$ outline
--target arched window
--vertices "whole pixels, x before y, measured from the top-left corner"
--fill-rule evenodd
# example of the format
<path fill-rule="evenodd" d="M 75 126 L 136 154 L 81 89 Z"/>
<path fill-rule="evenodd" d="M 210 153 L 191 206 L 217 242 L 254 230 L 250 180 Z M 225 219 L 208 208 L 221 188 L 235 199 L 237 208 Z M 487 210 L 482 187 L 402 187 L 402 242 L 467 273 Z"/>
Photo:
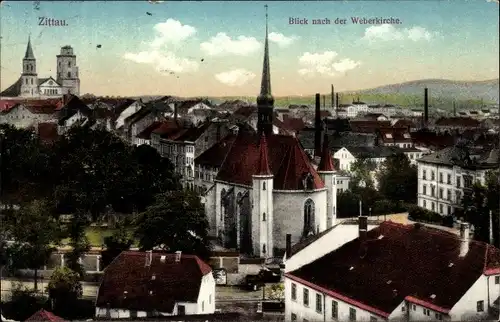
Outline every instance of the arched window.
<path fill-rule="evenodd" d="M 264 211 L 263 216 L 262 218 L 264 218 L 261 220 L 266 221 L 266 214 Z"/>
<path fill-rule="evenodd" d="M 266 254 L 266 244 L 263 244 L 262 249 L 263 254 Z"/>
<path fill-rule="evenodd" d="M 226 194 L 226 190 L 224 189 L 223 188 L 220 194 L 221 204 L 221 210 L 220 219 L 223 220 L 223 217 L 225 213 L 225 201 L 224 199 Z"/>
<path fill-rule="evenodd" d="M 31 79 L 31 85 L 33 85 L 33 79 Z"/>
<path fill-rule="evenodd" d="M 303 233 L 304 237 L 306 237 L 310 235 L 315 233 L 315 224 L 314 220 L 315 216 L 315 207 L 314 203 L 312 199 L 307 199 L 305 203 L 304 204 L 304 228 Z"/>
<path fill-rule="evenodd" d="M 71 67 L 71 62 L 69 60 L 68 65 L 68 67 Z"/>
<path fill-rule="evenodd" d="M 263 182 L 263 190 L 266 190 L 266 182 Z"/>

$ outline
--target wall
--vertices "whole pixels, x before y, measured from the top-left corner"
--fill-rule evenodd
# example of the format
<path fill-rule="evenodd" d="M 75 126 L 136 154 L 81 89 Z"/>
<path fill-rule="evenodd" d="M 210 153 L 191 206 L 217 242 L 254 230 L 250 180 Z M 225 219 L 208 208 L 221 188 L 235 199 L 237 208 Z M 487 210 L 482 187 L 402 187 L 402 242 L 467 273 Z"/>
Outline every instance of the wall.
<path fill-rule="evenodd" d="M 13 108 L 8 113 L 0 115 L 0 123 L 6 123 L 14 126 L 18 128 L 27 128 L 31 126 L 36 125 L 39 123 L 55 121 L 56 117 L 55 113 L 53 114 L 31 113 L 28 109 L 21 105 Z"/>
<path fill-rule="evenodd" d="M 310 321 L 349 321 L 350 308 L 356 309 L 356 321 L 370 321 L 371 318 L 375 318 L 380 321 L 386 320 L 381 317 L 332 297 L 313 290 L 312 288 L 306 287 L 290 279 L 285 277 L 285 320 L 290 322 L 292 313 L 296 314 L 298 322 L 306 319 Z M 316 312 L 316 294 L 321 294 L 322 306 L 321 312 Z M 304 289 L 308 289 L 309 293 L 309 305 L 305 306 L 303 303 L 303 299 Z M 336 319 L 332 315 L 332 301 L 336 301 L 338 309 L 338 316 Z M 296 300 L 291 300 L 291 295 L 292 283 L 296 285 Z"/>
<path fill-rule="evenodd" d="M 213 314 L 215 311 L 215 280 L 213 276 L 212 272 L 211 272 L 203 276 L 202 280 L 199 294 L 197 304 L 196 312 L 188 313 L 187 308 L 186 309 L 186 314 Z"/>
<path fill-rule="evenodd" d="M 350 224 L 339 224 L 324 235 L 285 261 L 285 272 L 291 272 L 307 264 L 312 262 L 337 249 L 346 243 L 358 238 L 359 233 L 358 230 L 358 225 Z M 377 227 L 377 225 L 368 225 L 368 230 L 371 230 Z M 337 219 L 339 223 L 342 219 Z"/>
<path fill-rule="evenodd" d="M 302 236 L 304 225 L 304 205 L 307 199 L 312 199 L 315 207 L 315 226 L 319 226 L 319 232 L 326 230 L 327 220 L 326 208 L 327 202 L 327 193 L 326 188 L 314 191 L 305 191 L 301 190 L 293 191 L 279 191 L 275 190 L 273 193 L 274 209 L 274 223 L 273 227 L 274 247 L 278 249 L 285 249 L 286 245 L 286 234 L 292 234 L 292 243 L 298 242 Z"/>
<path fill-rule="evenodd" d="M 488 315 L 488 277 L 482 275 L 472 286 L 467 292 L 455 305 L 450 312 L 451 320 L 484 320 Z M 500 294 L 500 285 L 495 284 L 495 277 L 490 275 L 489 280 L 490 303 L 496 300 Z M 477 312 L 477 301 L 484 301 L 484 312 Z"/>

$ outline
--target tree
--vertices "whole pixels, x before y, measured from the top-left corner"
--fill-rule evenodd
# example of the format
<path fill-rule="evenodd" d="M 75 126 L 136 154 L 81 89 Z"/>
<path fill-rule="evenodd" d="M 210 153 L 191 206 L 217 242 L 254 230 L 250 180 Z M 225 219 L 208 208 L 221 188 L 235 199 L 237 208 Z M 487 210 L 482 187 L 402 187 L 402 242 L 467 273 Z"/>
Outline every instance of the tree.
<path fill-rule="evenodd" d="M 197 255 L 205 259 L 209 257 L 210 251 L 210 246 L 208 238 L 208 222 L 205 213 L 204 207 L 200 200 L 199 196 L 193 192 L 184 190 L 177 191 L 169 191 L 156 196 L 156 201 L 146 209 L 144 213 L 140 214 L 136 223 L 137 228 L 135 234 L 139 241 L 140 248 L 144 250 L 149 250 L 155 248 L 159 248 L 170 251 L 182 251 L 188 253 Z"/>
<path fill-rule="evenodd" d="M 484 186 L 477 182 L 470 188 L 464 190 L 464 195 L 461 201 L 461 209 L 457 212 L 457 216 L 463 218 L 474 226 L 474 239 L 485 242 L 490 242 L 490 210 L 491 212 L 492 220 L 493 244 L 499 248 L 499 225 L 498 221 L 500 216 L 499 209 L 499 197 L 500 185 L 498 181 L 498 171 L 488 171 L 485 177 L 485 184 Z"/>
<path fill-rule="evenodd" d="M 104 243 L 106 248 L 102 251 L 101 256 L 102 270 L 106 267 L 123 251 L 129 250 L 133 243 L 133 240 L 130 235 L 128 231 L 122 225 L 112 236 L 104 237 Z"/>
<path fill-rule="evenodd" d="M 6 223 L 10 233 L 15 242 L 12 248 L 13 263 L 19 268 L 31 268 L 34 272 L 34 287 L 37 291 L 37 286 L 38 278 L 37 274 L 40 267 L 47 263 L 48 259 L 63 236 L 60 227 L 59 221 L 55 218 L 53 206 L 47 200 L 36 200 L 24 206 L 13 216 L 8 218 Z"/>
<path fill-rule="evenodd" d="M 364 181 L 366 188 L 374 188 L 374 185 L 372 173 L 376 170 L 376 163 L 369 159 L 357 159 L 351 166 L 351 171 L 352 175 L 351 180 L 351 187 L 358 187 L 360 182 Z"/>
<path fill-rule="evenodd" d="M 410 161 L 407 156 L 402 153 L 397 153 L 388 157 L 384 162 L 378 174 L 379 190 L 385 198 L 394 202 L 404 201 L 410 203 L 415 203 L 417 198 L 418 186 L 418 181 L 417 170 L 415 166 L 411 165 Z"/>
<path fill-rule="evenodd" d="M 59 267 L 54 270 L 51 276 L 48 287 L 49 298 L 52 300 L 54 308 L 59 311 L 66 311 L 65 309 L 71 310 L 75 302 L 83 295 L 83 289 L 80 280 L 80 275 L 76 272 L 67 267 Z"/>
<path fill-rule="evenodd" d="M 266 297 L 267 299 L 276 300 L 284 300 L 285 296 L 285 291 L 284 284 L 280 283 L 269 285 L 271 286 L 266 289 L 267 296 Z"/>

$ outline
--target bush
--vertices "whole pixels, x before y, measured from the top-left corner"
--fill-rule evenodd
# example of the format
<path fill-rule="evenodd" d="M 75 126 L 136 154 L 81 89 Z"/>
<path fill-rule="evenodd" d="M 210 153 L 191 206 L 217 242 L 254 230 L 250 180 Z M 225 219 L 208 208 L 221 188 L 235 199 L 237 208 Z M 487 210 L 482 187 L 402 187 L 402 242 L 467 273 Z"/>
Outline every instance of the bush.
<path fill-rule="evenodd" d="M 408 205 L 405 204 L 401 202 L 395 202 L 388 200 L 379 200 L 374 203 L 372 211 L 373 216 L 374 215 L 385 215 L 406 212 L 408 209 Z"/>
<path fill-rule="evenodd" d="M 6 318 L 11 319 L 18 321 L 24 321 L 39 310 L 43 308 L 47 308 L 47 298 L 38 293 L 33 290 L 26 287 L 23 287 L 21 283 L 17 283 L 12 286 L 10 302 L 2 303 L 2 312 Z"/>
<path fill-rule="evenodd" d="M 444 224 L 444 217 L 437 213 L 420 207 L 418 206 L 414 206 L 409 209 L 409 213 L 408 217 L 410 220 L 429 223 L 440 225 Z"/>

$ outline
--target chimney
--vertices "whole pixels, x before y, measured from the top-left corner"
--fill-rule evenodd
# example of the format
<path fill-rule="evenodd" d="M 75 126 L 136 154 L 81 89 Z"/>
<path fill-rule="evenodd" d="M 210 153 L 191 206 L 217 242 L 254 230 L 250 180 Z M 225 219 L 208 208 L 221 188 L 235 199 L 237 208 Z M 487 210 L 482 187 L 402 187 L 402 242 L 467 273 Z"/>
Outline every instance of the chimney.
<path fill-rule="evenodd" d="M 175 254 L 175 262 L 180 262 L 181 260 L 182 252 L 180 251 L 176 251 Z"/>
<path fill-rule="evenodd" d="M 150 267 L 152 262 L 152 250 L 148 250 L 147 252 L 146 250 L 146 261 L 145 265 L 146 267 Z"/>
<path fill-rule="evenodd" d="M 174 120 L 176 124 L 178 120 L 178 103 L 176 102 L 174 102 Z"/>
<path fill-rule="evenodd" d="M 286 234 L 286 254 L 287 258 L 290 258 L 291 254 L 291 234 Z"/>
<path fill-rule="evenodd" d="M 365 242 L 367 237 L 367 223 L 368 219 L 367 216 L 359 216 L 358 219 L 359 237 L 362 242 Z"/>
<path fill-rule="evenodd" d="M 331 88 L 331 109 L 334 110 L 335 106 L 335 100 L 334 91 L 334 87 L 332 83 Z"/>
<path fill-rule="evenodd" d="M 335 101 L 336 107 L 335 105 L 336 117 L 338 118 L 339 102 L 339 95 L 337 92 L 335 95 Z"/>
<path fill-rule="evenodd" d="M 428 103 L 428 89 L 427 86 L 424 90 L 424 126 L 427 127 L 428 123 L 428 116 L 429 118 L 428 111 L 429 108 Z"/>
<path fill-rule="evenodd" d="M 316 92 L 315 111 L 315 156 L 320 156 L 321 154 L 321 136 L 322 132 L 321 125 L 321 120 L 320 113 L 321 101 L 320 94 Z"/>
<path fill-rule="evenodd" d="M 461 243 L 460 248 L 460 252 L 459 256 L 461 257 L 465 257 L 467 255 L 469 248 L 470 236 L 470 232 L 469 223 L 463 222 L 460 225 L 460 239 Z"/>
<path fill-rule="evenodd" d="M 327 108 L 326 107 L 326 95 L 323 95 L 323 109 Z"/>

